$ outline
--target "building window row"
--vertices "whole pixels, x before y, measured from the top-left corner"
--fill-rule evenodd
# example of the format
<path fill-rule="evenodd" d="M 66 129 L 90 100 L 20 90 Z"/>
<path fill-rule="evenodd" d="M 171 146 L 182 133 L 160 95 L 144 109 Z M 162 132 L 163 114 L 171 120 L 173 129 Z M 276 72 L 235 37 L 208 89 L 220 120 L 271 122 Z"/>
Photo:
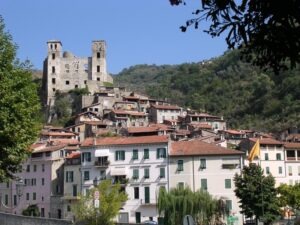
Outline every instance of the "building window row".
<path fill-rule="evenodd" d="M 139 179 L 139 169 L 135 168 L 137 169 L 133 169 L 132 172 L 132 179 L 136 180 Z M 150 177 L 150 169 L 148 168 L 144 168 L 144 174 L 143 178 L 145 179 L 149 179 Z M 159 167 L 159 178 L 165 178 L 165 167 L 161 167 L 160 169 Z"/>

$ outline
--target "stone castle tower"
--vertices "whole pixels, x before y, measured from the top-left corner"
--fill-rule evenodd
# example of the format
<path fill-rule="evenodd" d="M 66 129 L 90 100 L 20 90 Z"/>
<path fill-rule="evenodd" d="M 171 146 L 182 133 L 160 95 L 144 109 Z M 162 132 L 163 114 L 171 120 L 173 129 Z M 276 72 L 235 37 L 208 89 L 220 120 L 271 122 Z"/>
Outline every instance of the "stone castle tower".
<path fill-rule="evenodd" d="M 96 93 L 105 82 L 113 83 L 112 77 L 107 73 L 106 58 L 106 43 L 102 40 L 92 41 L 92 57 L 78 57 L 69 52 L 62 52 L 62 43 L 57 40 L 52 40 L 47 42 L 48 54 L 44 61 L 43 82 L 45 92 L 45 104 L 49 106 L 53 105 L 55 97 L 55 93 L 58 91 L 63 92 L 67 92 L 76 88 L 83 88 L 87 87 L 91 93 Z"/>

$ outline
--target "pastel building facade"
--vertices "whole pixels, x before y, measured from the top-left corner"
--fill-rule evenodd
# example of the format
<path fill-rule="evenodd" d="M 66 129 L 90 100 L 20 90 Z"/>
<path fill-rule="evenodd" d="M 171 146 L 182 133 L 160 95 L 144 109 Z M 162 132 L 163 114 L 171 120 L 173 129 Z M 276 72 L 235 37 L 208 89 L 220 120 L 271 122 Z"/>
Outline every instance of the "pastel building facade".
<path fill-rule="evenodd" d="M 87 139 L 82 143 L 81 150 L 82 165 L 81 169 L 82 175 L 82 190 L 83 194 L 87 193 L 89 189 L 93 187 L 94 181 L 100 182 L 104 179 L 111 179 L 113 183 L 120 182 L 123 190 L 128 194 L 128 199 L 124 204 L 116 220 L 123 223 L 140 223 L 147 220 L 151 220 L 158 221 L 158 213 L 156 208 L 157 202 L 157 195 L 160 188 L 167 188 L 168 180 L 168 166 L 167 162 L 168 154 L 168 136 L 148 136 L 146 137 L 121 137 L 92 139 L 94 138 Z"/>
<path fill-rule="evenodd" d="M 230 213 L 230 215 L 236 217 L 236 224 L 243 224 L 243 218 L 239 211 L 240 211 L 238 200 L 235 195 L 234 190 L 235 188 L 233 179 L 236 174 L 240 174 L 243 166 L 243 152 L 235 150 L 223 148 L 216 145 L 197 140 L 185 141 L 172 142 L 169 155 L 169 184 L 170 188 L 183 187 L 188 187 L 193 191 L 197 191 L 201 189 L 208 191 L 210 195 L 214 196 L 214 197 L 223 199 Z"/>

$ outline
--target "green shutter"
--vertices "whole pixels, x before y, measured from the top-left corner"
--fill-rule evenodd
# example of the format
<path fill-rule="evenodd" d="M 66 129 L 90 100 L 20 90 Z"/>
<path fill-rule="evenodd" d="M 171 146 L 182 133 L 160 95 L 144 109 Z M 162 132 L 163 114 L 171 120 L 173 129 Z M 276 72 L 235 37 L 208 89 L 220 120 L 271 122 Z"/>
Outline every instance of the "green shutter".
<path fill-rule="evenodd" d="M 207 179 L 201 179 L 201 189 L 206 190 L 207 190 Z"/>
<path fill-rule="evenodd" d="M 227 189 L 231 189 L 231 179 L 225 179 L 225 188 Z"/>
<path fill-rule="evenodd" d="M 144 189 L 145 193 L 145 203 L 150 203 L 150 188 L 149 187 L 145 187 Z"/>
<path fill-rule="evenodd" d="M 149 149 L 144 149 L 144 159 L 149 159 Z"/>
<path fill-rule="evenodd" d="M 145 179 L 149 178 L 149 168 L 145 168 L 144 171 L 144 178 L 147 178 Z"/>
<path fill-rule="evenodd" d="M 135 149 L 133 151 L 132 159 L 134 160 L 138 160 L 138 151 L 139 150 Z"/>
<path fill-rule="evenodd" d="M 160 178 L 165 178 L 165 168 L 160 168 Z"/>

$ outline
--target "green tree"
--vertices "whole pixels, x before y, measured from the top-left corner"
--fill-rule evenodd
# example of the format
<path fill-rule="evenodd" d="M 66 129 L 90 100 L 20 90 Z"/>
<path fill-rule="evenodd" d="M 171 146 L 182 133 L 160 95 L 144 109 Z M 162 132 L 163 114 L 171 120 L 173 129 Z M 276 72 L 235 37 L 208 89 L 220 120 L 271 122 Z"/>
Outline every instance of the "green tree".
<path fill-rule="evenodd" d="M 286 60 L 289 60 L 291 67 L 295 67 L 300 61 L 300 19 L 299 15 L 300 11 L 300 1 L 296 0 L 288 0 L 283 2 L 279 1 L 243 0 L 201 0 L 201 4 L 197 10 L 193 13 L 195 17 L 187 21 L 185 26 L 181 26 L 181 30 L 184 31 L 191 26 L 198 28 L 200 23 L 205 20 L 210 22 L 209 28 L 205 31 L 213 37 L 219 36 L 222 34 L 226 34 L 226 42 L 229 48 L 243 47 L 243 51 L 249 60 L 253 60 L 254 64 L 258 65 L 262 67 L 269 66 L 276 71 L 285 66 Z M 169 0 L 172 5 L 186 4 L 186 0 Z"/>
<path fill-rule="evenodd" d="M 83 221 L 90 225 L 114 225 L 113 219 L 117 216 L 119 211 L 123 204 L 127 199 L 127 194 L 121 190 L 121 184 L 112 184 L 112 180 L 105 180 L 100 182 L 100 184 L 95 188 L 91 189 L 88 195 L 84 196 L 81 196 L 79 202 L 74 206 L 72 210 L 75 214 L 76 220 Z M 99 191 L 100 195 L 99 198 L 100 204 L 99 208 L 94 208 L 94 195 L 95 191 Z"/>
<path fill-rule="evenodd" d="M 223 199 L 214 199 L 207 191 L 201 190 L 196 192 L 192 192 L 189 188 L 173 188 L 168 192 L 162 188 L 159 193 L 158 200 L 158 209 L 159 215 L 164 216 L 164 225 L 182 224 L 183 219 L 185 215 L 191 215 L 194 219 L 196 224 L 217 224 L 222 223 L 222 217 L 228 213 L 225 206 Z"/>
<path fill-rule="evenodd" d="M 2 17 L 0 15 L 0 98 L 0 182 L 6 179 L 14 177 L 14 173 L 18 171 L 20 163 L 26 158 L 29 153 L 29 146 L 36 140 L 38 132 L 40 128 L 39 120 L 38 116 L 40 111 L 40 105 L 36 86 L 32 80 L 32 75 L 30 71 L 30 66 L 26 63 L 21 64 L 16 59 L 16 47 L 12 40 L 11 35 L 5 31 L 5 25 Z"/>
<path fill-rule="evenodd" d="M 265 224 L 270 224 L 278 218 L 279 214 L 279 205 L 277 197 L 277 192 L 275 186 L 275 179 L 270 175 L 264 177 L 263 171 L 259 165 L 253 164 L 244 167 L 241 174 L 236 174 L 234 178 L 235 186 L 235 192 L 236 196 L 240 199 L 239 201 L 241 209 L 241 213 L 245 215 L 248 219 L 254 216 L 258 219 L 264 221 Z"/>
<path fill-rule="evenodd" d="M 293 185 L 282 184 L 277 188 L 279 195 L 279 202 L 281 207 L 291 207 L 292 209 L 292 210 L 296 211 L 300 209 L 300 183 Z"/>

